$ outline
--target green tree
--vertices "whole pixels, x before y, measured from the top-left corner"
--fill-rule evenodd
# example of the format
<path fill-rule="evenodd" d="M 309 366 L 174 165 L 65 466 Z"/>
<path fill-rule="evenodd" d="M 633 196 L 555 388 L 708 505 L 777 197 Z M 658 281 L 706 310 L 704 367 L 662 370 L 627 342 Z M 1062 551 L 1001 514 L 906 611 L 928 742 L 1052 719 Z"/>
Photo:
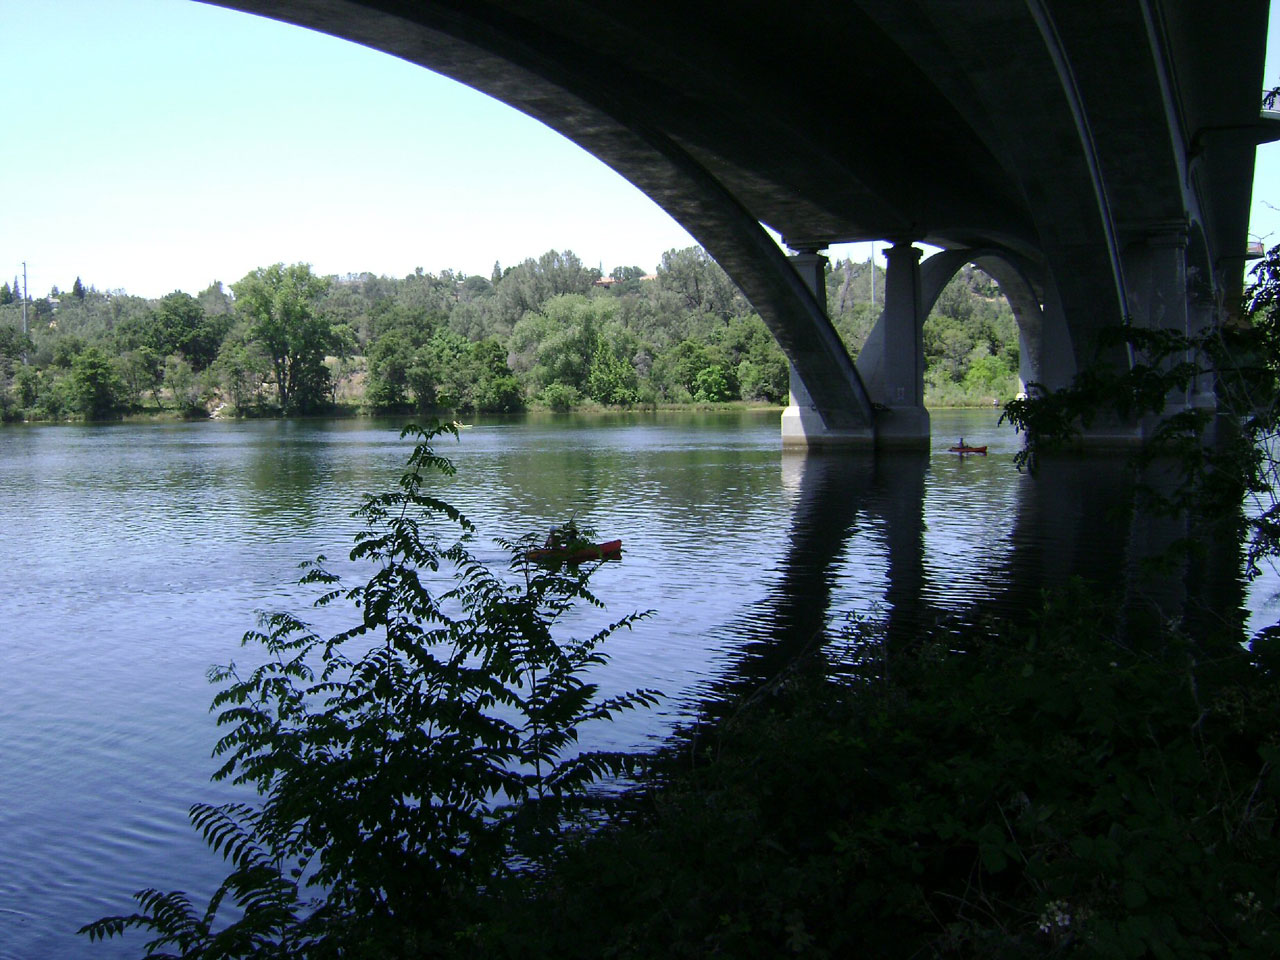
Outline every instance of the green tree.
<path fill-rule="evenodd" d="M 639 280 L 646 275 L 646 271 L 642 268 L 638 266 L 620 266 L 614 268 L 609 275 L 613 280 L 623 283 Z"/>
<path fill-rule="evenodd" d="M 536 392 L 554 383 L 559 383 L 579 389 L 584 387 L 597 346 L 598 331 L 616 317 L 617 305 L 611 298 L 590 299 L 580 294 L 554 297 L 545 303 L 541 311 L 527 314 L 513 331 L 510 340 L 513 369 Z"/>
<path fill-rule="evenodd" d="M 697 390 L 697 377 L 704 370 L 721 360 L 720 352 L 708 344 L 698 339 L 690 338 L 682 341 L 660 357 L 655 367 L 654 376 L 668 395 L 676 399 L 685 400 L 692 398 Z"/>
<path fill-rule="evenodd" d="M 34 409 L 38 402 L 40 390 L 40 378 L 36 370 L 28 365 L 18 369 L 13 376 L 12 387 L 19 405 L 25 409 Z"/>
<path fill-rule="evenodd" d="M 232 298 L 225 291 L 221 282 L 216 280 L 198 294 L 197 298 L 206 316 L 211 317 L 229 316 L 233 313 L 234 305 Z"/>
<path fill-rule="evenodd" d="M 86 292 L 79 276 L 77 276 L 73 284 L 72 293 L 75 298 L 81 301 L 85 300 Z"/>
<path fill-rule="evenodd" d="M 76 358 L 85 350 L 85 342 L 78 336 L 70 334 L 60 337 L 54 342 L 49 362 L 51 366 L 63 369 L 70 369 Z"/>
<path fill-rule="evenodd" d="M 475 372 L 470 403 L 475 409 L 484 412 L 514 412 L 524 407 L 524 396 L 521 386 L 508 365 L 506 348 L 498 338 L 489 338 L 471 345 L 471 364 Z"/>
<path fill-rule="evenodd" d="M 163 367 L 160 360 L 154 352 L 147 347 L 140 347 L 121 354 L 116 358 L 116 366 L 121 380 L 123 395 L 131 407 L 140 404 L 144 392 L 151 391 L 157 407 L 161 406 L 158 390 L 163 380 Z"/>
<path fill-rule="evenodd" d="M 177 352 L 196 372 L 205 369 L 215 360 L 222 340 L 230 326 L 230 316 L 222 315 L 210 319 L 200 301 L 181 291 L 176 291 L 162 298 L 155 309 L 152 347 L 163 357 Z"/>
<path fill-rule="evenodd" d="M 121 406 L 123 388 L 118 375 L 109 357 L 96 347 L 90 346 L 75 356 L 67 379 L 68 399 L 70 408 L 90 420 L 106 419 L 117 413 Z"/>
<path fill-rule="evenodd" d="M 785 402 L 789 394 L 789 365 L 779 345 L 758 315 L 751 314 L 732 317 L 717 338 L 726 359 L 716 361 L 724 368 L 732 392 L 747 400 L 762 400 L 773 403 Z"/>
<path fill-rule="evenodd" d="M 373 344 L 368 353 L 368 376 L 366 382 L 365 403 L 372 410 L 386 412 L 398 412 L 410 408 L 410 382 L 409 373 L 414 363 L 414 347 L 408 337 L 399 332 L 392 332 L 382 337 Z"/>
<path fill-rule="evenodd" d="M 737 288 L 716 262 L 700 246 L 670 251 L 663 254 L 657 273 L 659 288 L 677 295 L 686 311 L 707 313 L 726 319 L 737 313 L 744 312 L 745 302 Z"/>
<path fill-rule="evenodd" d="M 964 389 L 972 395 L 977 394 L 989 395 L 998 399 L 1011 399 L 1016 392 L 1016 376 L 1000 357 L 993 356 L 986 352 L 985 346 L 981 346 L 981 355 L 971 357 L 963 382 Z"/>
<path fill-rule="evenodd" d="M 518 380 L 513 375 L 488 377 L 476 383 L 472 395 L 472 405 L 478 412 L 499 413 L 510 413 L 522 410 L 525 406 L 524 393 Z"/>
<path fill-rule="evenodd" d="M 713 402 L 724 402 L 735 398 L 735 392 L 725 371 L 719 364 L 712 364 L 702 370 L 696 375 L 694 385 L 694 398 L 698 403 Z"/>
<path fill-rule="evenodd" d="M 539 394 L 538 399 L 550 409 L 557 412 L 566 412 L 572 409 L 580 400 L 580 395 L 577 389 L 570 385 L 557 382 L 548 385 Z"/>
<path fill-rule="evenodd" d="M 537 259 L 528 259 L 516 267 L 508 269 L 494 286 L 495 306 L 506 333 L 528 312 L 541 310 L 550 298 L 571 294 L 586 295 L 599 275 L 597 270 L 586 267 L 573 252 L 550 250 Z"/>
<path fill-rule="evenodd" d="M 69 373 L 52 368 L 48 368 L 38 372 L 34 395 L 36 399 L 34 410 L 36 418 L 56 420 L 77 412 L 76 400 L 72 386 L 72 379 Z"/>
<path fill-rule="evenodd" d="M 586 393 L 599 403 L 611 405 L 630 405 L 638 400 L 636 371 L 629 361 L 617 353 L 603 337 L 598 337 L 586 381 Z"/>
<path fill-rule="evenodd" d="M 328 401 L 330 374 L 323 361 L 332 341 L 331 323 L 317 308 L 329 285 L 326 279 L 315 276 L 307 264 L 278 265 L 256 269 L 231 287 L 236 295 L 236 311 L 247 323 L 247 335 L 259 344 L 270 361 L 280 406 L 287 413 L 304 413 L 316 410 Z"/>
<path fill-rule="evenodd" d="M 924 338 L 926 362 L 936 361 L 942 364 L 951 380 L 961 381 L 967 371 L 968 358 L 974 347 L 974 340 L 969 331 L 945 319 L 931 315 L 924 323 Z"/>
<path fill-rule="evenodd" d="M 22 358 L 32 350 L 33 346 L 29 336 L 25 335 L 16 326 L 0 325 L 0 373 L 9 374 L 14 366 L 21 362 Z"/>
<path fill-rule="evenodd" d="M 164 371 L 164 385 L 170 392 L 176 408 L 185 415 L 199 414 L 203 415 L 204 411 L 201 397 L 202 387 L 190 364 L 177 355 L 167 358 Z"/>
<path fill-rule="evenodd" d="M 243 337 L 232 335 L 224 341 L 212 369 L 239 416 L 245 414 L 259 399 L 263 382 L 270 376 L 270 363 L 256 344 L 246 342 Z"/>
<path fill-rule="evenodd" d="M 471 390 L 474 382 L 471 345 L 465 338 L 447 329 L 439 329 L 415 354 L 414 363 L 408 372 L 416 406 L 421 410 L 442 409 L 463 409 L 471 407 Z"/>

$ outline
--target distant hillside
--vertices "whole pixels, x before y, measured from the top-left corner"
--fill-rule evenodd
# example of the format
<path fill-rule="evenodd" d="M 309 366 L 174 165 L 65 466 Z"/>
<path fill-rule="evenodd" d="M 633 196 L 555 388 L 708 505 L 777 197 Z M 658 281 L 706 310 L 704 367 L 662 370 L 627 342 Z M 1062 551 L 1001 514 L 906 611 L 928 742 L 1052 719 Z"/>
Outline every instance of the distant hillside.
<path fill-rule="evenodd" d="M 212 410 L 234 415 L 319 412 L 339 405 L 374 412 L 406 412 L 418 409 L 513 411 L 536 405 L 561 410 L 580 406 L 745 402 L 783 404 L 787 401 L 788 365 L 772 336 L 731 281 L 703 249 L 670 250 L 652 275 L 639 267 L 618 267 L 606 278 L 570 252 L 551 251 L 484 276 L 419 271 L 399 279 L 359 273 L 320 279 L 303 266 L 262 268 L 227 288 L 217 281 L 194 296 L 179 292 L 154 300 L 82 288 L 77 277 L 70 293 L 55 291 L 28 304 L 29 341 L 21 333 L 21 306 L 7 284 L 0 286 L 0 413 L 9 419 L 58 419 L 165 410 L 199 417 Z M 1018 337 L 1011 311 L 990 277 L 968 266 L 947 285 L 925 325 L 926 402 L 932 405 L 983 404 L 1013 396 L 1017 389 Z M 884 302 L 884 273 L 869 262 L 833 261 L 826 275 L 832 322 L 855 357 Z M 306 296 L 289 293 L 288 285 L 306 284 Z"/>

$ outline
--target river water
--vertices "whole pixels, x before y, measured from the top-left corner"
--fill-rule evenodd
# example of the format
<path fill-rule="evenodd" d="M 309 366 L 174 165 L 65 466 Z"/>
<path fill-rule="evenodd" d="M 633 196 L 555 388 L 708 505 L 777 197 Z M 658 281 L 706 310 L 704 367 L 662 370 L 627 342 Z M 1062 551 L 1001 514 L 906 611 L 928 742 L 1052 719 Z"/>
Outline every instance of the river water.
<path fill-rule="evenodd" d="M 299 563 L 324 552 L 341 571 L 358 522 L 349 517 L 361 494 L 385 489 L 398 476 L 409 446 L 391 422 L 345 421 L 31 427 L 0 429 L 0 790 L 0 959 L 138 956 L 140 939 L 91 945 L 73 930 L 104 914 L 132 912 L 131 893 L 150 886 L 207 896 L 225 871 L 186 822 L 191 802 L 227 800 L 233 789 L 209 782 L 214 726 L 205 671 L 212 664 L 258 656 L 237 642 L 260 610 L 290 610 L 332 632 L 349 622 L 343 610 L 307 611 L 315 590 L 296 585 Z M 480 556 L 499 563 L 503 552 L 486 538 L 540 531 L 569 515 L 626 545 L 622 562 L 602 565 L 592 584 L 609 609 L 579 614 L 572 627 L 583 632 L 633 610 L 652 609 L 656 615 L 610 642 L 611 662 L 599 677 L 606 692 L 649 686 L 667 694 L 661 706 L 588 733 L 593 744 L 640 749 L 661 739 L 711 685 L 770 671 L 770 656 L 856 613 L 908 629 L 924 621 L 1020 611 L 1041 589 L 1075 573 L 1153 604 L 1212 598 L 1215 615 L 1244 605 L 1255 628 L 1276 618 L 1274 578 L 1243 588 L 1232 551 L 1209 557 L 1189 577 L 1139 582 L 1133 556 L 1163 543 L 1160 528 L 1132 518 L 1122 472 L 1114 462 L 1075 461 L 1033 479 L 1013 469 L 1019 439 L 989 411 L 935 411 L 933 448 L 921 456 L 809 456 L 781 451 L 777 414 L 626 414 L 477 423 L 440 446 L 459 468 L 439 489 L 481 528 Z M 990 447 L 987 457 L 959 457 L 946 450 L 959 437 Z"/>

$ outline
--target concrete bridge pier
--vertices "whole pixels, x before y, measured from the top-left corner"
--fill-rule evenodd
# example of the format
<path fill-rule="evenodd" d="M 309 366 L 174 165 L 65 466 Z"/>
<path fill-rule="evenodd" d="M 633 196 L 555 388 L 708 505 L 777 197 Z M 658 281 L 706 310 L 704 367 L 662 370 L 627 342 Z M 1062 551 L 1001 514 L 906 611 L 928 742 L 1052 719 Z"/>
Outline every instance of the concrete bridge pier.
<path fill-rule="evenodd" d="M 898 241 L 886 251 L 885 309 L 855 362 L 875 409 L 876 446 L 899 448 L 927 448 L 930 438 L 930 419 L 923 400 L 924 355 L 923 324 L 927 310 L 922 297 L 920 261 L 923 252 L 909 241 Z"/>
<path fill-rule="evenodd" d="M 920 265 L 922 251 L 905 240 L 887 250 L 885 310 L 854 365 L 873 404 L 874 422 L 861 429 L 832 429 L 825 415 L 814 402 L 795 364 L 791 363 L 790 402 L 782 417 L 783 445 L 810 445 L 875 446 L 879 448 L 928 448 L 930 436 L 930 419 L 923 402 L 923 323 L 926 310 L 922 299 Z M 825 313 L 827 307 L 825 270 L 828 258 L 809 248 L 787 258 Z"/>
<path fill-rule="evenodd" d="M 1123 300 L 1125 321 L 1137 329 L 1194 336 L 1215 321 L 1214 305 L 1197 300 L 1193 269 L 1188 268 L 1189 232 L 1186 220 L 1173 220 L 1129 227 L 1120 258 L 1123 274 Z M 1081 443 L 1093 448 L 1136 446 L 1164 419 L 1194 407 L 1213 408 L 1216 404 L 1211 377 L 1200 377 L 1185 389 L 1172 390 L 1166 397 L 1163 413 L 1141 419 L 1103 415 L 1082 432 Z M 1091 335 L 1098 329 L 1077 331 L 1080 341 L 1076 348 L 1082 366 L 1101 361 L 1118 370 L 1126 369 L 1133 363 L 1150 362 L 1139 350 L 1114 345 L 1099 355 Z M 1166 366 L 1197 358 L 1190 355 L 1176 355 L 1165 360 Z"/>
<path fill-rule="evenodd" d="M 922 251 L 907 241 L 899 241 L 886 251 L 886 273 L 881 395 L 871 394 L 873 403 L 877 403 L 877 441 L 882 445 L 898 447 L 928 446 L 930 434 L 930 419 L 923 400 L 924 357 L 923 330 L 925 311 L 922 303 L 920 265 Z"/>
<path fill-rule="evenodd" d="M 793 358 L 790 362 L 789 403 L 782 416 L 781 429 L 784 447 L 820 447 L 871 448 L 876 441 L 873 425 L 869 422 L 858 423 L 858 410 L 823 410 L 813 397 Z M 827 259 L 814 249 L 805 249 L 787 258 L 814 299 L 825 319 L 827 312 L 826 282 L 825 273 Z M 851 362 L 849 373 L 853 381 L 858 378 Z"/>
<path fill-rule="evenodd" d="M 1128 312 L 1133 323 L 1151 330 L 1165 330 L 1184 335 L 1198 335 L 1206 322 L 1212 323 L 1212 311 L 1192 308 L 1187 259 L 1189 234 L 1186 222 L 1179 221 L 1157 226 L 1147 231 L 1146 237 L 1126 250 L 1126 260 Z M 1187 390 L 1171 393 L 1166 399 L 1166 413 L 1171 415 L 1196 405 L 1216 406 L 1211 389 L 1205 392 L 1201 383 L 1195 382 Z M 1171 362 L 1195 357 L 1172 358 Z"/>

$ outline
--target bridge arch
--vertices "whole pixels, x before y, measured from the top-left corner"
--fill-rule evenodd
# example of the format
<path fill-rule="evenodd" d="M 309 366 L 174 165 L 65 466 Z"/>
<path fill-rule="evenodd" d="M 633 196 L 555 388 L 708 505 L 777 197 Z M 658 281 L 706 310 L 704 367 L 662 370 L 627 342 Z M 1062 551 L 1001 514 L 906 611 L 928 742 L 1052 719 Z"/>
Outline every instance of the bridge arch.
<path fill-rule="evenodd" d="M 946 285 L 966 264 L 974 264 L 995 279 L 1013 312 L 1019 334 L 1019 376 L 1023 389 L 1031 382 L 1041 383 L 1044 359 L 1043 340 L 1045 321 L 1040 301 L 1027 274 L 1030 266 L 1023 257 L 993 249 L 962 249 L 942 251 L 929 257 L 921 263 L 921 318 L 929 315 Z"/>
<path fill-rule="evenodd" d="M 948 0 L 916 0 L 909 16 L 893 3 L 861 0 L 825 7 L 819 28 L 800 11 L 752 4 L 728 14 L 710 2 L 594 5 L 570 0 L 418 0 L 205 0 L 340 36 L 450 76 L 540 120 L 612 167 L 681 223 L 741 287 L 792 361 L 817 436 L 864 441 L 881 430 L 871 388 L 848 355 L 813 293 L 760 224 L 768 224 L 792 250 L 814 253 L 835 243 L 902 237 L 941 247 L 998 250 L 992 262 L 1031 345 L 1039 322 L 1039 379 L 1049 387 L 1063 384 L 1104 326 L 1122 322 L 1133 297 L 1181 299 L 1174 287 L 1134 291 L 1123 241 L 1195 211 L 1202 214 L 1215 289 L 1238 294 L 1254 145 L 1280 133 L 1259 123 L 1258 106 L 1263 47 L 1239 39 L 1266 36 L 1266 3 L 1207 4 L 1193 0 L 1160 0 L 1108 5 L 1105 10 L 1042 0 L 987 0 L 980 10 Z M 918 274 L 904 260 L 899 313 L 890 340 L 911 340 Z M 896 424 L 913 423 L 901 437 L 927 442 L 927 421 L 899 403 Z M 895 399 L 910 391 L 910 359 L 892 352 Z M 1159 269 L 1178 282 L 1166 248 Z M 829 90 L 867 91 L 835 102 Z M 1040 269 L 1014 265 L 1010 251 Z"/>
<path fill-rule="evenodd" d="M 707 251 L 742 290 L 786 354 L 805 394 L 806 407 L 830 434 L 870 443 L 873 419 L 872 404 L 860 376 L 822 305 L 763 225 L 717 166 L 686 134 L 667 126 L 669 108 L 653 100 L 658 78 L 633 77 L 579 36 L 569 45 L 561 24 L 541 21 L 519 4 L 477 4 L 439 0 L 420 3 L 407 12 L 373 0 L 206 0 L 211 3 L 325 32 L 404 59 L 470 86 L 542 122 L 617 171 L 680 223 Z M 633 33 L 654 20 L 647 13 L 639 17 L 640 26 L 590 15 L 562 8 L 565 18 L 583 20 L 582 29 Z"/>
<path fill-rule="evenodd" d="M 966 265 L 973 264 L 993 278 L 1010 305 L 1019 331 L 1019 377 L 1025 390 L 1027 384 L 1036 383 L 1050 390 L 1069 385 L 1076 372 L 1075 350 L 1070 329 L 1057 301 L 1057 294 L 1051 281 L 1037 264 L 1015 252 L 995 247 L 945 249 L 924 259 L 920 265 L 919 323 L 929 315 L 947 283 Z M 857 361 L 873 391 L 878 387 L 875 369 L 880 364 L 884 346 L 883 316 L 868 338 Z"/>

